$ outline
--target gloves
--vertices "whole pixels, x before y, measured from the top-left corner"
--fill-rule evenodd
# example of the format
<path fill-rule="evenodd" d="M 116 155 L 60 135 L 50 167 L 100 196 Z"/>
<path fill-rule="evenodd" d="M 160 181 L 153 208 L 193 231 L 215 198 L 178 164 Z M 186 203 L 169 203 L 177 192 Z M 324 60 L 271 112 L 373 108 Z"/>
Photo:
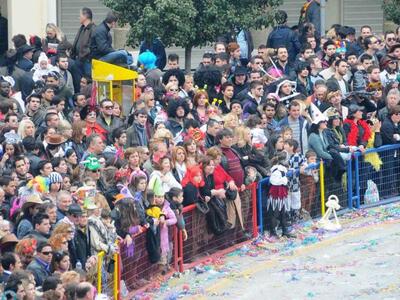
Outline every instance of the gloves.
<path fill-rule="evenodd" d="M 138 225 L 134 225 L 136 226 L 131 226 L 129 229 L 129 233 L 132 235 L 137 235 L 135 234 L 139 233 L 140 229 L 140 226 Z"/>
<path fill-rule="evenodd" d="M 126 246 L 126 253 L 128 257 L 132 257 L 134 254 L 135 243 L 134 241 L 128 246 Z"/>

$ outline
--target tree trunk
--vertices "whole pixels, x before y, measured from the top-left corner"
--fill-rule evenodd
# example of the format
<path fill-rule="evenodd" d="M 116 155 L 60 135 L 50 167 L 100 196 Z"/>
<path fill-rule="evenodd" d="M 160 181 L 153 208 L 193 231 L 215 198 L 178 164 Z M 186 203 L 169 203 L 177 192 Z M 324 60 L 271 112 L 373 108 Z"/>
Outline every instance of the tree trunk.
<path fill-rule="evenodd" d="M 191 58 L 192 48 L 191 46 L 187 46 L 186 48 L 185 46 L 185 69 L 186 73 L 190 73 L 191 69 Z"/>

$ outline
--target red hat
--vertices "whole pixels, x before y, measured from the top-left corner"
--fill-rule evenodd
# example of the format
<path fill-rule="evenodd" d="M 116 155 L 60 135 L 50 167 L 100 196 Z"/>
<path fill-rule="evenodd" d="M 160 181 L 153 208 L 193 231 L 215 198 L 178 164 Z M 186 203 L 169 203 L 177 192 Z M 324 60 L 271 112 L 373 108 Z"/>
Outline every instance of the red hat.
<path fill-rule="evenodd" d="M 204 181 L 202 169 L 197 165 L 196 165 L 187 169 L 186 173 L 184 177 L 181 182 L 183 187 L 184 187 L 189 183 L 193 184 L 196 188 L 204 186 Z M 200 174 L 201 178 L 200 182 L 198 182 L 194 181 L 194 177 L 199 176 Z"/>

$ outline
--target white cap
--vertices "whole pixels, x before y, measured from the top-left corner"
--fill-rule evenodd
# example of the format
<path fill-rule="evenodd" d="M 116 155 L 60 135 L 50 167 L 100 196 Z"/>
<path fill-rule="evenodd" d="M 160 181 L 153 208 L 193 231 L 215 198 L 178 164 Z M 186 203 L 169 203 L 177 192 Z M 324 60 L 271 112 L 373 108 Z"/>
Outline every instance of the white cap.
<path fill-rule="evenodd" d="M 312 122 L 312 124 L 318 125 L 320 123 L 326 121 L 328 121 L 327 117 L 325 115 L 321 114 L 315 118 Z"/>

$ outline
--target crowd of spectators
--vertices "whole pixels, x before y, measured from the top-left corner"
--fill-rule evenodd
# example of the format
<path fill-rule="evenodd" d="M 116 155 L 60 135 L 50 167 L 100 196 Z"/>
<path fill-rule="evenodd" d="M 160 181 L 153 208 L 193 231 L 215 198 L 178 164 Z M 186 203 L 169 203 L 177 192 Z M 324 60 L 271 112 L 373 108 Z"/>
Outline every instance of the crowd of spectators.
<path fill-rule="evenodd" d="M 278 24 L 269 35 L 265 44 L 254 49 L 248 31 L 243 30 L 234 38 L 222 36 L 214 45 L 214 53 L 204 53 L 200 64 L 193 74 L 184 72 L 180 67 L 178 54 L 169 54 L 166 68 L 160 64 L 161 56 L 143 48 L 138 58 L 139 73 L 129 114 L 124 116 L 121 104 L 109 98 L 95 100 L 92 96 L 91 60 L 95 58 L 132 69 L 132 57 L 127 51 L 113 49 L 110 32 L 118 18 L 110 12 L 102 23 L 94 25 L 90 8 L 83 8 L 80 13 L 81 26 L 72 45 L 57 26 L 48 23 L 45 38 L 17 35 L 12 38 L 14 45 L 1 59 L 0 74 L 0 193 L 1 215 L 0 223 L 1 281 L 4 292 L 19 299 L 34 300 L 40 292 L 42 299 L 94 299 L 94 283 L 98 253 L 104 251 L 106 261 L 112 264 L 113 254 L 123 248 L 132 254 L 136 235 L 145 234 L 148 256 L 151 262 L 159 265 L 160 273 L 168 272 L 172 249 L 169 227 L 176 225 L 188 239 L 181 208 L 194 204 L 207 221 L 209 232 L 216 235 L 240 229 L 247 235 L 243 222 L 241 193 L 250 184 L 267 176 L 271 177 L 269 191 L 263 200 L 267 211 L 266 224 L 271 236 L 277 236 L 278 220 L 284 236 L 295 237 L 289 226 L 311 212 L 314 207 L 318 174 L 312 166 L 322 160 L 326 166 L 327 179 L 341 183 L 352 152 L 400 142 L 399 69 L 400 49 L 399 32 L 388 31 L 383 35 L 375 34 L 369 25 L 362 26 L 358 37 L 354 28 L 337 24 L 322 36 L 311 22 L 293 28 L 287 27 L 287 13 L 278 11 Z M 376 171 L 385 163 L 398 163 L 395 157 L 383 163 L 377 155 L 366 159 Z"/>

